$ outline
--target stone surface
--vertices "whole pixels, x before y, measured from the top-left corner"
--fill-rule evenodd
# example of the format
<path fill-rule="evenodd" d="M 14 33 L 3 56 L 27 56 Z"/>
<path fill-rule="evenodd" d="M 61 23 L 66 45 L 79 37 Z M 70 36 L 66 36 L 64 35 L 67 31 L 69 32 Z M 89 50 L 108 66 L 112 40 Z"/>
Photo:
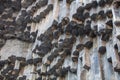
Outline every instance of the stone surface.
<path fill-rule="evenodd" d="M 118 0 L 0 0 L 0 80 L 120 80 L 120 34 L 120 1 Z"/>

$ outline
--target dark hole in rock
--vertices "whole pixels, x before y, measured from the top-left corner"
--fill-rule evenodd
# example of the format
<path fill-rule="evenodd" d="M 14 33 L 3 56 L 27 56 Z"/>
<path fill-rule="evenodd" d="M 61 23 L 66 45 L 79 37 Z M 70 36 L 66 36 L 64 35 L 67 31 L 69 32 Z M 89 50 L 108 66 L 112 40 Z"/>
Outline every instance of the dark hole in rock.
<path fill-rule="evenodd" d="M 64 58 L 68 55 L 67 54 L 63 52 L 64 53 L 60 54 L 60 57 Z"/>
<path fill-rule="evenodd" d="M 84 48 L 84 45 L 82 44 L 78 44 L 76 47 L 77 50 L 80 51 Z"/>
<path fill-rule="evenodd" d="M 39 78 L 35 79 L 36 80 L 42 80 L 42 77 L 37 77 Z"/>
<path fill-rule="evenodd" d="M 111 5 L 112 4 L 114 0 L 105 0 L 106 4 Z"/>
<path fill-rule="evenodd" d="M 77 13 L 82 12 L 83 13 L 85 9 L 83 6 L 81 6 L 77 9 Z"/>
<path fill-rule="evenodd" d="M 120 23 L 119 21 L 115 21 L 114 23 L 117 27 L 118 25 L 119 27 Z"/>
<path fill-rule="evenodd" d="M 48 56 L 47 60 L 51 62 L 53 61 L 54 57 L 55 56 L 51 55 L 49 56 Z"/>
<path fill-rule="evenodd" d="M 84 26 L 85 34 L 88 35 L 89 35 L 92 29 L 91 28 L 91 24 L 88 24 Z"/>
<path fill-rule="evenodd" d="M 70 72 L 76 74 L 77 73 L 77 69 L 71 68 L 70 67 Z"/>
<path fill-rule="evenodd" d="M 33 63 L 33 59 L 29 59 L 25 61 L 27 62 L 25 63 L 32 65 Z"/>
<path fill-rule="evenodd" d="M 114 71 L 119 72 L 120 72 L 120 70 L 118 66 L 117 65 L 114 67 Z"/>
<path fill-rule="evenodd" d="M 71 55 L 71 49 L 67 48 L 65 50 L 64 48 L 64 53 L 68 54 L 66 55 Z"/>
<path fill-rule="evenodd" d="M 8 14 L 5 14 L 1 15 L 1 18 L 4 19 L 8 19 L 9 17 L 9 15 Z"/>
<path fill-rule="evenodd" d="M 40 15 L 41 20 L 42 19 L 46 17 L 46 16 L 44 12 L 41 12 Z"/>
<path fill-rule="evenodd" d="M 41 19 L 41 15 L 37 15 L 37 16 L 33 18 L 33 22 L 35 23 L 39 23 L 39 22 Z"/>
<path fill-rule="evenodd" d="M 55 20 L 53 20 L 52 25 L 52 30 L 56 30 L 57 28 L 58 22 Z"/>
<path fill-rule="evenodd" d="M 47 73 L 47 75 L 51 75 L 51 74 L 55 73 L 55 68 L 54 67 L 50 69 Z"/>
<path fill-rule="evenodd" d="M 78 62 L 78 57 L 72 57 L 72 61 L 74 62 Z"/>
<path fill-rule="evenodd" d="M 105 7 L 106 2 L 104 1 L 106 0 L 100 0 L 98 3 L 99 6 L 101 7 Z"/>
<path fill-rule="evenodd" d="M 66 27 L 65 30 L 66 35 L 67 34 L 71 34 L 72 32 L 72 28 L 73 30 L 76 25 L 76 22 L 75 21 L 71 21 Z"/>
<path fill-rule="evenodd" d="M 90 17 L 90 16 L 89 12 L 87 12 L 83 14 L 84 18 L 86 19 Z"/>
<path fill-rule="evenodd" d="M 91 41 L 87 41 L 84 45 L 87 49 L 91 49 L 93 46 L 93 42 Z"/>
<path fill-rule="evenodd" d="M 87 20 L 86 23 L 87 24 L 91 24 L 91 20 Z"/>
<path fill-rule="evenodd" d="M 35 14 L 33 13 L 37 11 L 37 7 L 36 6 L 32 6 L 31 11 L 32 9 L 33 14 Z"/>
<path fill-rule="evenodd" d="M 0 48 L 4 46 L 6 42 L 6 40 L 2 39 L 0 39 Z"/>
<path fill-rule="evenodd" d="M 58 55 L 58 51 L 56 50 L 55 49 L 53 53 L 50 53 L 54 56 L 52 57 L 57 57 Z"/>
<path fill-rule="evenodd" d="M 64 61 L 64 58 L 60 58 L 59 60 L 58 58 L 58 61 L 56 65 L 55 66 L 56 69 L 58 69 L 60 65 L 61 67 Z"/>
<path fill-rule="evenodd" d="M 114 46 L 114 49 L 118 50 L 118 45 L 116 43 Z"/>
<path fill-rule="evenodd" d="M 12 2 L 11 8 L 15 11 L 15 12 L 20 10 L 21 8 L 21 3 L 20 5 L 21 1 L 22 0 L 20 0 Z"/>
<path fill-rule="evenodd" d="M 38 65 L 37 64 L 42 62 L 42 58 L 37 58 L 33 59 L 33 61 L 34 65 Z"/>
<path fill-rule="evenodd" d="M 14 33 L 15 31 L 15 27 L 11 26 L 7 27 L 4 28 L 6 29 L 8 33 Z"/>
<path fill-rule="evenodd" d="M 57 78 L 55 77 L 49 80 L 57 80 Z M 59 0 L 60 1 L 60 0 Z M 62 0 L 61 0 L 62 1 Z"/>
<path fill-rule="evenodd" d="M 5 30 L 4 22 L 0 21 L 0 30 Z"/>
<path fill-rule="evenodd" d="M 31 30 L 31 26 L 28 26 L 26 27 L 29 32 Z"/>
<path fill-rule="evenodd" d="M 92 1 L 92 8 L 97 8 L 98 6 L 98 5 L 97 1 Z"/>
<path fill-rule="evenodd" d="M 67 3 L 70 4 L 75 0 L 66 0 Z"/>
<path fill-rule="evenodd" d="M 38 54 L 40 57 L 44 57 L 46 53 L 42 50 L 38 52 L 35 53 Z"/>
<path fill-rule="evenodd" d="M 85 20 L 85 16 L 84 18 L 83 14 L 82 14 L 77 13 L 73 15 L 73 19 L 74 18 L 77 20 L 82 22 L 82 24 Z"/>
<path fill-rule="evenodd" d="M 4 76 L 8 73 L 8 70 L 7 69 L 3 69 L 3 71 L 1 71 L 1 75 Z"/>
<path fill-rule="evenodd" d="M 23 57 L 16 57 L 17 60 L 23 62 L 25 62 L 25 58 Z"/>
<path fill-rule="evenodd" d="M 16 56 L 14 55 L 10 55 L 12 56 L 8 57 L 8 61 L 13 62 L 17 61 L 16 60 Z"/>
<path fill-rule="evenodd" d="M 4 67 L 5 63 L 5 61 L 1 60 L 0 61 L 0 70 Z"/>
<path fill-rule="evenodd" d="M 63 26 L 69 23 L 70 19 L 68 17 L 64 17 L 62 20 L 62 24 Z"/>
<path fill-rule="evenodd" d="M 29 6 L 35 1 L 37 0 L 29 0 L 31 1 L 26 0 L 22 3 L 21 4 L 23 8 L 27 8 Z"/>
<path fill-rule="evenodd" d="M 58 44 L 59 43 L 56 42 L 52 43 L 53 47 L 58 48 Z"/>
<path fill-rule="evenodd" d="M 41 69 L 39 69 L 36 71 L 38 74 L 39 76 L 41 73 Z"/>
<path fill-rule="evenodd" d="M 63 51 L 63 46 L 57 46 L 59 47 L 55 49 L 54 52 L 58 53 Z"/>
<path fill-rule="evenodd" d="M 65 49 L 67 46 L 67 48 L 71 48 L 74 42 L 76 42 L 76 38 L 72 36 L 73 37 L 64 39 L 63 44 Z"/>
<path fill-rule="evenodd" d="M 95 38 L 97 36 L 96 32 L 92 30 L 89 34 L 89 35 L 91 38 Z"/>
<path fill-rule="evenodd" d="M 39 46 L 38 50 L 40 51 L 44 51 L 43 52 L 47 53 L 52 49 L 52 45 L 51 42 L 44 42 Z"/>
<path fill-rule="evenodd" d="M 74 56 L 79 56 L 79 51 L 75 50 L 73 53 Z"/>
<path fill-rule="evenodd" d="M 84 25 L 80 24 L 76 25 L 79 27 L 78 30 L 80 36 L 86 35 L 85 34 Z"/>
<path fill-rule="evenodd" d="M 30 33 L 31 32 L 27 31 L 23 33 L 16 38 L 23 41 L 29 42 L 30 38 Z"/>
<path fill-rule="evenodd" d="M 109 41 L 110 35 L 108 34 L 102 34 L 102 36 L 101 40 L 106 41 L 106 42 Z"/>
<path fill-rule="evenodd" d="M 29 34 L 35 38 L 37 36 L 38 30 L 34 31 L 36 32 L 32 32 Z"/>
<path fill-rule="evenodd" d="M 57 0 L 60 1 L 64 1 L 62 0 Z"/>
<path fill-rule="evenodd" d="M 67 69 L 63 67 L 61 71 L 61 76 L 64 77 L 65 77 L 68 71 Z"/>
<path fill-rule="evenodd" d="M 106 13 L 106 15 L 108 18 L 112 18 L 113 17 L 112 10 L 108 10 Z"/>
<path fill-rule="evenodd" d="M 112 63 L 112 58 L 110 57 L 106 60 L 108 60 L 108 62 Z"/>
<path fill-rule="evenodd" d="M 112 33 L 112 29 L 105 29 L 105 33 L 111 35 Z"/>
<path fill-rule="evenodd" d="M 53 4 L 49 4 L 47 8 L 49 10 L 53 10 Z"/>
<path fill-rule="evenodd" d="M 4 80 L 4 78 L 1 74 L 0 76 L 0 80 Z"/>
<path fill-rule="evenodd" d="M 120 7 L 120 3 L 119 0 L 116 0 L 114 3 L 114 7 L 118 9 Z"/>
<path fill-rule="evenodd" d="M 12 74 L 12 75 L 17 77 L 19 74 L 19 69 L 14 69 L 11 74 Z"/>
<path fill-rule="evenodd" d="M 92 3 L 89 3 L 85 5 L 85 9 L 87 10 L 91 10 L 92 6 Z"/>
<path fill-rule="evenodd" d="M 41 34 L 41 35 L 37 37 L 37 40 L 43 41 L 47 41 L 48 38 L 49 40 L 48 36 L 44 35 L 46 34 Z"/>
<path fill-rule="evenodd" d="M 100 46 L 98 51 L 101 55 L 102 54 L 106 53 L 106 47 L 104 46 Z"/>
<path fill-rule="evenodd" d="M 45 0 L 43 1 L 38 1 L 36 4 L 37 8 L 40 8 L 46 5 L 47 5 L 48 1 L 49 0 Z"/>
<path fill-rule="evenodd" d="M 98 12 L 98 19 L 102 20 L 106 19 L 106 15 L 104 11 L 105 10 L 100 10 L 102 11 Z"/>
<path fill-rule="evenodd" d="M 21 77 L 19 77 L 19 80 L 26 80 L 26 76 L 25 75 Z"/>
<path fill-rule="evenodd" d="M 26 10 L 21 10 L 21 15 L 25 17 L 27 14 Z"/>
<path fill-rule="evenodd" d="M 27 64 L 26 62 L 21 62 L 20 65 L 20 69 L 24 68 Z"/>
<path fill-rule="evenodd" d="M 72 35 L 77 37 L 78 36 L 79 36 L 78 28 L 72 30 Z"/>
<path fill-rule="evenodd" d="M 60 35 L 60 32 L 57 30 L 53 32 L 53 37 L 54 39 L 58 39 Z"/>
<path fill-rule="evenodd" d="M 120 52 L 118 52 L 118 56 L 120 57 Z"/>
<path fill-rule="evenodd" d="M 98 17 L 98 14 L 97 13 L 93 13 L 91 16 L 91 20 L 93 21 L 97 21 Z"/>
<path fill-rule="evenodd" d="M 113 28 L 113 22 L 114 21 L 110 20 L 106 22 L 106 25 L 112 28 Z"/>
<path fill-rule="evenodd" d="M 90 66 L 86 65 L 85 65 L 82 67 L 88 70 L 90 69 Z"/>
<path fill-rule="evenodd" d="M 78 58 L 81 60 L 82 63 L 83 59 L 82 57 Z"/>
<path fill-rule="evenodd" d="M 16 21 L 16 24 L 21 25 L 22 25 L 24 20 L 24 16 L 20 15 Z"/>
<path fill-rule="evenodd" d="M 3 13 L 5 8 L 1 2 L 0 7 L 0 14 L 2 14 Z"/>

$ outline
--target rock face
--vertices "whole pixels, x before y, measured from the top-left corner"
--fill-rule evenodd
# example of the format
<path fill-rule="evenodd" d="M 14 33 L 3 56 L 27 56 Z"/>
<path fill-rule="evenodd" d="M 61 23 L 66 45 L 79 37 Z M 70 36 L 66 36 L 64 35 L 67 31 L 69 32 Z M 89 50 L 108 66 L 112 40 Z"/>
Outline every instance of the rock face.
<path fill-rule="evenodd" d="M 0 0 L 0 80 L 120 80 L 120 26 L 120 0 Z"/>

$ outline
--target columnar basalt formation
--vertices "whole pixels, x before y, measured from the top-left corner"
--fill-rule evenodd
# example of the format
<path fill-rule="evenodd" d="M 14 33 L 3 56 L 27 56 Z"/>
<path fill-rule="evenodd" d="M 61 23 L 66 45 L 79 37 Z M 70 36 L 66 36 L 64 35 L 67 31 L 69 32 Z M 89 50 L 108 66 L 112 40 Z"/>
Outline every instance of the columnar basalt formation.
<path fill-rule="evenodd" d="M 120 0 L 0 0 L 0 80 L 120 80 L 120 26 Z"/>

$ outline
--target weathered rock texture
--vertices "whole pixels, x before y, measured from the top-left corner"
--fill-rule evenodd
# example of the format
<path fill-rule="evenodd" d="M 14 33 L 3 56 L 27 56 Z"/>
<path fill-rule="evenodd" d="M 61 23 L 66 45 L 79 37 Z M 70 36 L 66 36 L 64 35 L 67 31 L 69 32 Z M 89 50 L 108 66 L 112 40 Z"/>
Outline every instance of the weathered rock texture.
<path fill-rule="evenodd" d="M 120 1 L 114 0 L 0 0 L 0 80 L 120 80 Z"/>

